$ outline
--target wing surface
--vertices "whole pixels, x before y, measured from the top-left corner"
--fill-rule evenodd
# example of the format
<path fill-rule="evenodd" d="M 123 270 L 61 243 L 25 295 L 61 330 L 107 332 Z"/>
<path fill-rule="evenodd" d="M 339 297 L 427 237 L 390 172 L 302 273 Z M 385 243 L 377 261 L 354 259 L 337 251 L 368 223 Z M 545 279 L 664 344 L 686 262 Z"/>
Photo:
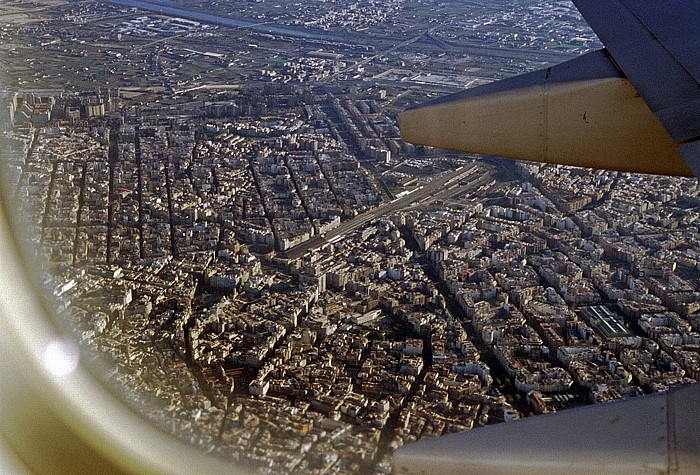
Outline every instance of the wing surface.
<path fill-rule="evenodd" d="M 697 408 L 700 403 L 700 383 L 673 388 L 669 393 L 660 393 L 603 404 L 599 404 L 492 425 L 467 431 L 419 441 L 401 446 L 393 456 L 394 473 L 402 475 L 446 475 L 450 474 L 513 475 L 565 474 L 569 475 L 624 474 L 700 474 L 700 425 L 697 420 Z"/>

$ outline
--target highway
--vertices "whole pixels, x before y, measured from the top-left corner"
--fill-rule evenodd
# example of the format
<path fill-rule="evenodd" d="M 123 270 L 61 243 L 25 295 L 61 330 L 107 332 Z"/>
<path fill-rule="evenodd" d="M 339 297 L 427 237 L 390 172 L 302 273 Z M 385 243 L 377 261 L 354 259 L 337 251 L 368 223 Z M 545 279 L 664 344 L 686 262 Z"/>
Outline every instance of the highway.
<path fill-rule="evenodd" d="M 407 207 L 418 203 L 439 200 L 480 187 L 487 183 L 491 178 L 490 174 L 478 174 L 478 165 L 472 164 L 439 177 L 401 197 L 377 207 L 342 223 L 322 236 L 316 236 L 286 251 L 285 255 L 292 260 L 300 257 L 310 250 L 318 248 L 334 239 L 339 238 L 352 232 L 378 218 L 395 213 Z M 470 182 L 465 186 L 455 186 L 468 177 Z"/>
<path fill-rule="evenodd" d="M 439 28 L 436 26 L 422 32 L 418 34 L 418 35 L 400 43 L 395 45 L 387 50 L 382 50 L 381 52 L 357 62 L 335 73 L 328 76 L 324 81 L 327 81 L 336 77 L 339 75 L 347 72 L 371 62 L 380 56 L 385 55 L 414 43 L 424 37 L 425 35 L 430 33 Z"/>

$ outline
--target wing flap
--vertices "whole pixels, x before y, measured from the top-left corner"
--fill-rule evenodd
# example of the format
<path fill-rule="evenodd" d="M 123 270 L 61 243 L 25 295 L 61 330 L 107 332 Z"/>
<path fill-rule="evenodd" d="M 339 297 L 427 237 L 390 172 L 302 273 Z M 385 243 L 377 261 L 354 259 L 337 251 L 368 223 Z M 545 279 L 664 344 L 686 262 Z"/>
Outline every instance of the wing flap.
<path fill-rule="evenodd" d="M 670 2 L 661 2 L 657 0 L 622 0 L 624 4 L 691 76 L 700 84 L 700 3 L 696 0 L 674 0 Z"/>
<path fill-rule="evenodd" d="M 700 177 L 700 140 L 692 142 L 679 146 L 678 150 L 681 156 L 685 162 L 690 168 L 694 172 L 695 176 Z"/>

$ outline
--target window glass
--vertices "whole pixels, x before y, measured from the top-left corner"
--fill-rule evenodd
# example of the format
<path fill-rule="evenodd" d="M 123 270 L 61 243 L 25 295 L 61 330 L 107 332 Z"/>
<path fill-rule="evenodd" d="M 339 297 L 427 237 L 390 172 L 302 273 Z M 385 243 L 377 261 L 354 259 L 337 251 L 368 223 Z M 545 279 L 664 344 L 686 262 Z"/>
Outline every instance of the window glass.
<path fill-rule="evenodd" d="M 23 210 L 21 224 L 31 236 L 32 264 L 39 267 L 58 322 L 68 326 L 88 366 L 128 404 L 156 426 L 206 452 L 271 473 L 390 472 L 390 455 L 402 444 L 571 407 L 660 391 L 697 379 L 700 316 L 697 225 L 700 208 L 697 181 L 510 161 L 413 145 L 402 141 L 396 117 L 404 108 L 438 96 L 552 65 L 602 47 L 571 3 L 555 1 L 310 1 L 298 2 L 146 1 L 77 2 L 39 0 L 0 5 L 5 150 L 3 192 Z"/>

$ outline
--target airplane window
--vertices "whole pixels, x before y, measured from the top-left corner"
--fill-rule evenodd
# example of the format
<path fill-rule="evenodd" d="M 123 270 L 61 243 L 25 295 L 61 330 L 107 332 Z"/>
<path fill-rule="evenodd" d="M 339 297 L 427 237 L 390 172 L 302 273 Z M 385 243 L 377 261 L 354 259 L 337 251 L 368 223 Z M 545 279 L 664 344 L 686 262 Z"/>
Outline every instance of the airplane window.
<path fill-rule="evenodd" d="M 700 250 L 697 242 L 700 193 L 696 179 L 522 162 L 404 142 L 397 118 L 405 108 L 489 83 L 504 101 L 488 103 L 496 129 L 529 130 L 513 111 L 519 103 L 494 81 L 549 68 L 547 78 L 570 87 L 569 71 L 551 67 L 589 53 L 590 83 L 604 73 L 621 76 L 615 65 L 600 66 L 602 45 L 571 2 L 551 1 L 506 2 L 409 0 L 329 2 L 130 0 L 90 1 L 37 0 L 0 5 L 3 131 L 2 201 L 7 221 L 0 230 L 13 261 L 0 261 L 0 274 L 8 284 L 2 319 L 18 338 L 6 336 L 8 355 L 37 350 L 25 369 L 47 375 L 45 387 L 6 362 L 2 373 L 16 390 L 34 383 L 47 411 L 69 421 L 78 440 L 102 450 L 89 433 L 112 448 L 105 465 L 133 471 L 155 467 L 149 456 L 175 472 L 203 459 L 216 472 L 221 461 L 258 473 L 391 473 L 391 457 L 401 445 L 546 413 L 668 390 L 700 378 Z M 542 154 L 577 155 L 587 147 L 547 137 Z M 418 116 L 416 132 L 439 133 L 429 116 Z M 507 155 L 508 144 L 484 140 L 490 147 L 473 151 Z M 560 117 L 532 110 L 533 123 L 559 124 Z M 600 119 L 590 107 L 575 117 L 583 125 Z M 15 450 L 27 440 L 0 432 Z M 9 389 L 7 407 L 24 407 Z M 130 410 L 159 432 L 132 422 Z M 674 172 L 692 174 L 679 157 Z M 541 103 L 542 92 L 533 88 L 528 100 Z M 5 427 L 27 427 L 26 417 Z"/>

